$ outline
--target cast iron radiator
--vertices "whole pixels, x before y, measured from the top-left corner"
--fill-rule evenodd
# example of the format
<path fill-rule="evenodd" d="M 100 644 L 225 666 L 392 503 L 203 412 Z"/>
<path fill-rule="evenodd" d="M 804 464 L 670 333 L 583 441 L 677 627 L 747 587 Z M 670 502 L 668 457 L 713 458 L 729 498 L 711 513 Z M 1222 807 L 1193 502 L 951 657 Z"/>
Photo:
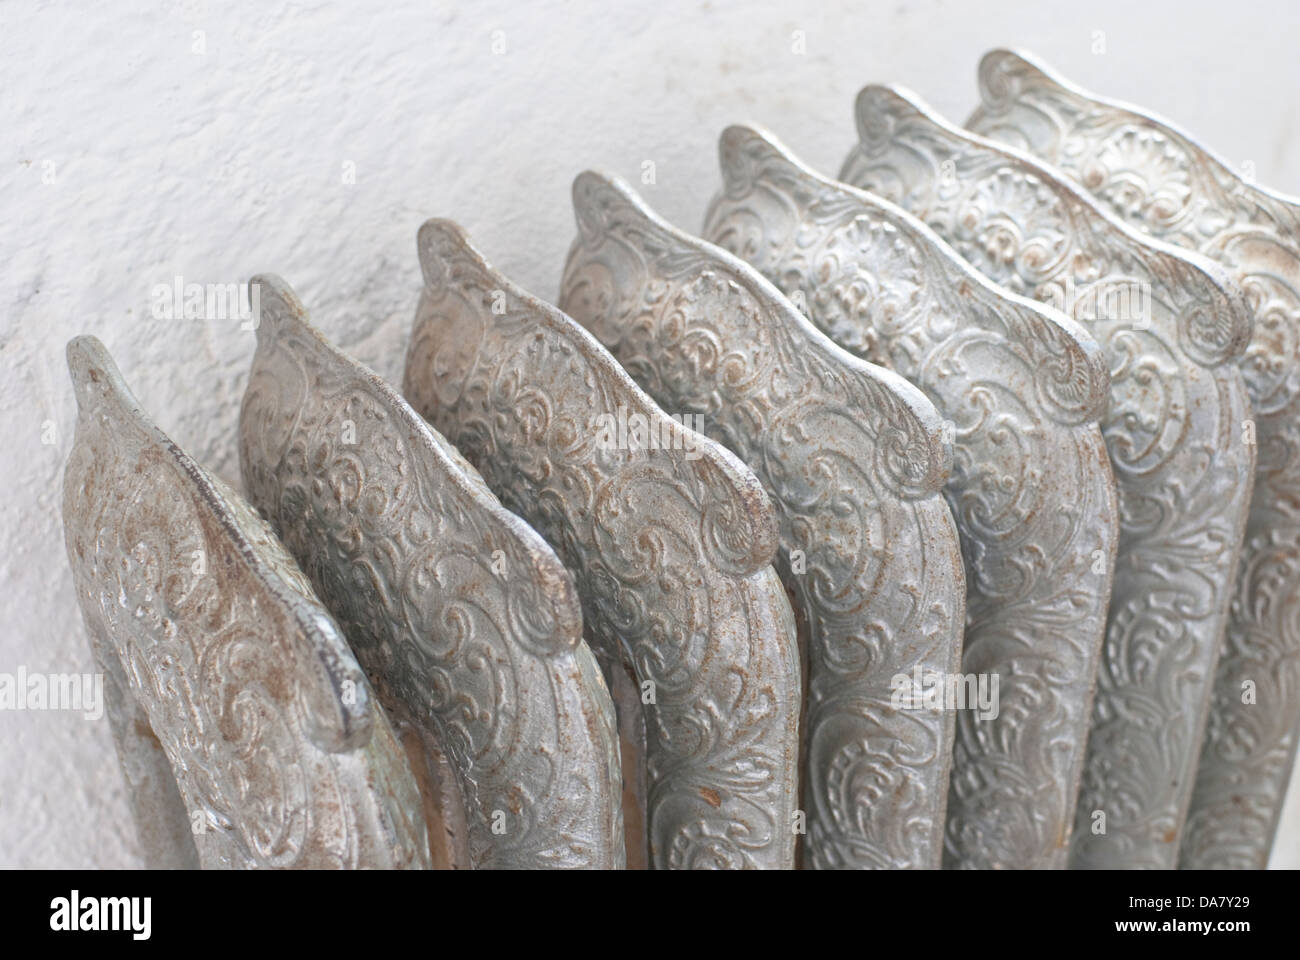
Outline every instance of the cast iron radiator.
<path fill-rule="evenodd" d="M 242 493 L 196 464 L 141 408 L 101 343 L 78 336 L 66 351 L 80 416 L 64 483 L 65 542 L 148 866 L 497 869 L 1260 868 L 1267 863 L 1295 756 L 1300 700 L 1300 203 L 1257 186 L 1163 119 L 1082 91 L 1025 55 L 995 50 L 979 66 L 981 105 L 961 128 L 898 86 L 866 86 L 855 101 L 858 142 L 835 179 L 811 169 L 765 130 L 730 126 L 719 137 L 720 183 L 696 235 L 667 223 L 620 179 L 585 171 L 573 183 L 576 229 L 554 306 L 527 293 L 493 268 L 454 222 L 430 219 L 416 238 L 423 284 L 399 389 L 331 345 L 284 280 L 257 276 L 257 344 L 238 423 Z"/>

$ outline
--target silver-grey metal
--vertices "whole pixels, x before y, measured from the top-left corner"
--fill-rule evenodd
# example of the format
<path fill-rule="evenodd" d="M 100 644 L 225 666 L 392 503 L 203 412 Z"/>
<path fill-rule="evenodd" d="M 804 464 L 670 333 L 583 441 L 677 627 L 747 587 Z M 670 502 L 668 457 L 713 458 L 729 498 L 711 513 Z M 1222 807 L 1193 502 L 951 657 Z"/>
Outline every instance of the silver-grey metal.
<path fill-rule="evenodd" d="M 916 214 L 991 278 L 1038 299 L 1060 304 L 1092 331 L 1110 356 L 1111 403 L 1103 427 L 1119 491 L 1121 532 L 1107 633 L 1076 822 L 1071 863 L 1079 867 L 1173 867 L 1200 748 L 1251 492 L 1255 448 L 1244 425 L 1251 415 L 1242 378 L 1234 363 L 1250 336 L 1250 313 L 1243 296 L 1224 270 L 1203 256 L 1143 238 L 1055 172 L 1030 157 L 947 124 L 897 88 L 867 87 L 856 100 L 860 143 L 845 163 L 841 179 L 876 192 Z"/>
<path fill-rule="evenodd" d="M 1081 326 L 1058 311 L 1000 290 L 919 221 L 889 202 L 815 174 L 768 135 L 738 126 L 724 131 L 718 147 L 724 183 L 705 216 L 704 236 L 748 260 L 789 295 L 804 303 L 812 323 L 855 352 L 895 370 L 927 392 L 951 425 L 955 454 L 954 472 L 945 489 L 961 534 L 968 592 L 963 671 L 968 677 L 999 677 L 997 714 L 990 716 L 971 703 L 959 713 L 947 822 L 945 865 L 964 868 L 1062 868 L 1066 862 L 1104 632 L 1118 532 L 1115 482 L 1097 420 L 1106 412 L 1110 380 L 1102 349 Z"/>
<path fill-rule="evenodd" d="M 951 675 L 959 669 L 965 592 L 956 528 L 939 491 L 950 469 L 951 453 L 938 412 L 922 393 L 895 374 L 851 356 L 820 333 L 768 282 L 738 259 L 665 223 L 621 181 L 587 172 L 572 187 L 578 235 L 570 250 L 561 285 L 561 308 L 595 335 L 660 405 L 702 418 L 703 431 L 743 459 L 766 485 L 780 521 L 781 547 L 777 566 L 795 604 L 807 657 L 807 700 L 803 723 L 803 801 L 809 827 L 800 858 L 806 868 L 940 866 L 954 716 L 952 710 L 909 709 L 892 702 L 894 678 L 914 673 Z"/>
<path fill-rule="evenodd" d="M 1209 256 L 1224 265 L 1247 294 L 1255 315 L 1254 335 L 1239 364 L 1253 405 L 1258 464 L 1240 571 L 1180 855 L 1180 866 L 1192 868 L 1263 868 L 1267 863 L 1295 757 L 1300 714 L 1300 201 L 1262 188 L 1170 124 L 1139 109 L 1089 95 L 1026 56 L 995 50 L 984 57 L 979 72 L 983 104 L 967 124 L 974 130 L 1025 149 L 1054 163 L 1134 228 Z"/>
<path fill-rule="evenodd" d="M 340 631 L 282 545 L 242 498 L 181 451 L 141 409 L 98 339 L 79 336 L 66 350 L 80 414 L 65 475 L 63 509 L 66 545 L 79 601 L 96 656 L 121 699 L 110 711 L 118 751 L 131 786 L 143 781 L 150 788 L 131 797 L 151 865 L 215 868 L 427 867 L 429 850 L 419 793 L 403 752 Z M 175 786 L 165 790 L 159 752 L 165 755 Z"/>
<path fill-rule="evenodd" d="M 650 861 L 655 868 L 790 868 L 795 848 L 800 672 L 793 614 L 771 562 L 778 546 L 774 511 L 757 478 L 731 453 L 668 416 L 643 393 L 598 342 L 566 315 L 520 290 L 491 268 L 454 223 L 432 219 L 419 231 L 419 254 L 425 285 L 405 366 L 404 395 L 475 465 L 500 498 L 546 536 L 576 577 L 588 640 L 610 676 L 619 675 L 621 659 L 635 671 L 645 722 L 645 819 Z"/>
<path fill-rule="evenodd" d="M 308 321 L 304 307 L 284 280 L 265 275 L 253 279 L 261 295 L 257 347 L 240 415 L 240 458 L 245 489 L 299 563 L 342 627 L 388 715 L 412 729 L 413 768 L 423 774 L 426 802 L 438 795 L 435 758 L 444 754 L 453 769 L 461 809 L 441 809 L 433 823 L 452 833 L 448 860 L 481 869 L 623 867 L 621 778 L 614 708 L 597 664 L 582 638 L 581 608 L 571 576 L 539 534 L 500 504 L 475 470 L 382 379 L 332 346 Z"/>

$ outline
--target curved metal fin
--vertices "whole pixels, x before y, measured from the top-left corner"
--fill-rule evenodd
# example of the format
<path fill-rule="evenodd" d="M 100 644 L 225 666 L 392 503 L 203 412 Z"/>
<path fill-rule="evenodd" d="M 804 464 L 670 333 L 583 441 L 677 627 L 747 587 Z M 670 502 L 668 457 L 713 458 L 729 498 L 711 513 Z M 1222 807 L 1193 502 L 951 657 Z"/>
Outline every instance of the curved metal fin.
<path fill-rule="evenodd" d="M 1024 55 L 995 50 L 983 58 L 978 75 L 983 103 L 967 124 L 976 132 L 1017 145 L 1053 163 L 1131 227 L 1210 257 L 1227 269 L 1245 292 L 1255 315 L 1254 335 L 1239 363 L 1254 408 L 1252 440 L 1260 453 L 1237 583 L 1179 861 L 1187 869 L 1266 867 L 1300 739 L 1300 621 L 1294 613 L 1300 591 L 1300 361 L 1300 201 L 1256 185 L 1250 166 L 1233 168 L 1179 128 L 1143 110 L 1087 94 Z"/>
<path fill-rule="evenodd" d="M 646 727 L 646 819 L 651 863 L 660 868 L 726 866 L 791 867 L 797 826 L 795 794 L 800 694 L 798 654 L 789 602 L 770 564 L 777 547 L 775 514 L 756 477 L 732 454 L 670 417 L 642 392 L 598 342 L 564 314 L 523 292 L 489 267 L 456 226 L 446 221 L 429 221 L 419 231 L 419 253 L 426 284 L 407 358 L 404 392 L 410 402 L 465 453 L 505 504 L 535 525 L 575 573 L 589 638 L 609 670 L 625 659 L 640 684 Z"/>
<path fill-rule="evenodd" d="M 500 504 L 475 470 L 384 381 L 326 341 L 310 323 L 300 302 L 282 279 L 260 275 L 261 309 L 257 347 L 240 416 L 240 459 L 245 486 L 341 624 L 387 709 L 433 741 L 420 769 L 442 753 L 454 769 L 465 811 L 442 811 L 446 823 L 468 818 L 468 859 L 478 869 L 564 867 L 619 868 L 623 861 L 618 755 L 612 704 L 593 657 L 581 639 L 581 611 L 572 578 L 539 534 Z"/>
<path fill-rule="evenodd" d="M 114 663 L 170 764 L 203 867 L 425 867 L 428 847 L 417 788 L 388 722 L 372 705 L 368 686 L 340 631 L 269 528 L 237 493 L 202 469 L 153 424 L 127 388 L 103 346 L 90 336 L 71 341 L 67 355 L 80 410 L 76 436 L 63 481 L 65 537 L 79 602 L 100 662 Z M 115 728 L 124 765 L 137 755 L 137 743 Z M 136 807 L 137 819 L 176 818 L 177 810 Z M 157 792 L 134 799 L 137 804 L 159 804 Z"/>
<path fill-rule="evenodd" d="M 1121 531 L 1107 634 L 1075 828 L 1073 866 L 1173 867 L 1193 781 L 1250 498 L 1256 448 L 1242 437 L 1250 406 L 1234 360 L 1248 340 L 1251 324 L 1246 302 L 1226 272 L 1207 258 L 1141 237 L 1050 168 L 1011 148 L 978 137 L 937 118 L 915 98 L 894 87 L 866 87 L 856 99 L 860 142 L 845 163 L 841 178 L 893 200 L 924 221 L 990 278 L 1016 291 L 1062 307 L 1092 332 L 1109 356 L 1112 377 L 1110 409 L 1102 425 L 1118 485 Z"/>
<path fill-rule="evenodd" d="M 771 285 L 738 259 L 661 221 L 623 182 L 584 172 L 573 185 L 578 231 L 562 279 L 561 307 L 596 335 L 659 403 L 697 416 L 701 428 L 752 466 L 774 500 L 781 528 L 780 571 L 798 610 L 808 657 L 803 770 L 808 832 L 801 860 L 805 867 L 937 867 L 940 860 L 954 717 L 948 712 L 898 710 L 892 700 L 891 679 L 917 671 L 950 674 L 959 665 L 964 588 L 956 528 L 938 492 L 952 458 L 938 413 L 921 393 L 897 375 L 847 354 L 822 335 Z"/>
<path fill-rule="evenodd" d="M 804 303 L 812 322 L 857 352 L 892 367 L 926 391 L 947 419 L 956 451 L 955 469 L 946 491 L 963 540 L 968 593 L 962 692 L 997 694 L 965 697 L 959 716 L 947 826 L 947 864 L 956 867 L 1064 867 L 1089 726 L 1118 534 L 1115 484 L 1097 422 L 1105 410 L 1110 381 L 1101 348 L 1078 324 L 1054 310 L 996 288 L 919 221 L 891 203 L 811 172 L 768 135 L 739 126 L 724 131 L 719 148 L 724 183 L 706 215 L 705 235 L 748 258 L 763 274 Z"/>

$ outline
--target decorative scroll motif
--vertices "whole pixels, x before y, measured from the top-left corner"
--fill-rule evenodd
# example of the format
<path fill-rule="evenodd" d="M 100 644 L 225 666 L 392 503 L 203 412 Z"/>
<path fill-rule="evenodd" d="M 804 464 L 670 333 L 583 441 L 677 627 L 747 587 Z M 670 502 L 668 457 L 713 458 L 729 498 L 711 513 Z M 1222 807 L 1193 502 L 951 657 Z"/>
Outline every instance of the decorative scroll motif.
<path fill-rule="evenodd" d="M 1254 336 L 1239 364 L 1254 407 L 1258 463 L 1243 556 L 1179 862 L 1189 868 L 1263 868 L 1267 862 L 1295 756 L 1300 715 L 1300 401 L 1300 201 L 1257 187 L 1176 128 L 1139 110 L 1091 96 L 1016 53 L 995 50 L 981 62 L 980 83 L 984 106 L 971 117 L 970 127 L 1049 159 L 1135 228 L 1216 259 L 1232 273 L 1254 309 Z"/>
<path fill-rule="evenodd" d="M 385 707 L 440 744 L 456 772 L 468 822 L 468 852 L 474 868 L 623 867 L 620 772 L 613 707 L 595 659 L 581 638 L 582 615 L 572 578 L 540 535 L 501 505 L 474 469 L 381 379 L 334 348 L 310 325 L 300 302 L 283 280 L 265 276 L 253 279 L 262 293 L 258 345 L 241 411 L 240 450 L 244 485 L 343 627 Z"/>
<path fill-rule="evenodd" d="M 849 356 L 812 327 L 777 290 L 737 259 L 668 225 L 652 213 L 625 184 L 585 172 L 574 182 L 573 195 L 579 234 L 571 249 L 562 282 L 561 307 L 593 333 L 660 405 L 698 417 L 706 434 L 739 455 L 763 481 L 777 508 L 782 543 L 777 565 L 798 610 L 808 662 L 808 699 L 804 722 L 804 797 L 809 830 L 800 861 L 807 867 L 938 867 L 940 860 L 954 717 L 951 711 L 900 709 L 891 700 L 893 677 L 954 673 L 959 666 L 964 588 L 957 534 L 949 510 L 938 493 L 952 462 L 938 413 L 921 393 L 896 375 Z"/>
<path fill-rule="evenodd" d="M 160 744 L 175 776 L 179 809 L 136 809 L 137 820 L 185 821 L 192 826 L 198 861 L 205 868 L 427 867 L 428 842 L 417 788 L 400 747 L 339 630 L 271 530 L 232 489 L 208 474 L 161 432 L 138 405 L 103 346 L 94 337 L 78 337 L 67 348 L 79 412 L 75 443 L 65 472 L 63 508 L 66 544 L 79 600 L 99 661 L 137 704 L 145 729 L 114 729 L 124 768 Z M 157 803 L 163 794 L 154 790 L 144 802 Z M 130 716 L 119 702 L 114 718 Z"/>
<path fill-rule="evenodd" d="M 927 222 L 974 265 L 1015 291 L 1059 304 L 1089 327 L 1107 352 L 1111 365 L 1111 400 L 1103 428 L 1118 485 L 1121 528 L 1113 592 L 1075 829 L 1071 864 L 1081 867 L 1173 867 L 1202 738 L 1248 505 L 1256 450 L 1242 426 L 1250 415 L 1241 375 L 1232 363 L 1250 337 L 1250 314 L 1242 295 L 1223 270 L 1204 257 L 1145 240 L 1046 167 L 1023 155 L 947 124 L 895 89 L 868 86 L 857 98 L 860 143 L 845 163 L 841 178 L 895 200 Z"/>
<path fill-rule="evenodd" d="M 489 267 L 455 224 L 434 219 L 420 228 L 419 252 L 426 285 L 407 358 L 404 391 L 410 403 L 457 445 L 506 504 L 536 526 L 575 574 L 589 642 L 610 671 L 621 658 L 631 666 L 641 687 L 646 729 L 646 820 L 650 861 L 655 868 L 790 868 L 794 857 L 800 674 L 793 613 L 771 563 L 778 545 L 772 507 L 755 476 L 729 452 L 667 417 L 592 337 L 562 313 L 523 292 Z"/>
<path fill-rule="evenodd" d="M 1097 420 L 1106 409 L 1110 379 L 1101 349 L 1079 325 L 1057 312 L 998 290 L 920 222 L 893 205 L 813 173 L 770 138 L 740 126 L 723 133 L 719 149 L 724 183 L 706 215 L 704 236 L 747 258 L 786 293 L 806 303 L 812 322 L 857 353 L 894 369 L 925 390 L 953 426 L 956 466 L 945 490 L 962 536 L 968 594 L 963 672 L 969 677 L 999 677 L 998 711 L 992 717 L 972 703 L 959 712 L 947 825 L 945 862 L 952 867 L 1056 868 L 1065 867 L 1106 619 L 1118 529 L 1115 484 Z"/>

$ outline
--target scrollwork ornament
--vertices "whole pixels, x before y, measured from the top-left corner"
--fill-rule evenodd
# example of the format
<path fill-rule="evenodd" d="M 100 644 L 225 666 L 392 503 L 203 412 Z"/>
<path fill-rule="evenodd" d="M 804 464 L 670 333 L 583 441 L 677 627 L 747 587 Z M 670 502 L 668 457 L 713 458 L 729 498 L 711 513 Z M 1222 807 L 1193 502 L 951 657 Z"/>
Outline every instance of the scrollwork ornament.
<path fill-rule="evenodd" d="M 1185 868 L 1263 868 L 1268 861 L 1300 734 L 1300 470 L 1300 199 L 1282 196 L 1255 183 L 1246 170 L 1235 169 L 1172 124 L 1139 108 L 1099 98 L 1069 83 L 1029 56 L 1001 50 L 985 55 L 978 71 L 983 104 L 968 121 L 970 129 L 1025 149 L 1054 164 L 1135 229 L 1210 257 L 1227 269 L 1246 294 L 1254 315 L 1254 333 L 1239 363 L 1255 412 L 1244 428 L 1258 451 L 1257 471 L 1238 578 L 1179 861 Z"/>
<path fill-rule="evenodd" d="M 964 675 L 999 682 L 999 710 L 981 713 L 973 702 L 960 709 L 948 807 L 945 862 L 951 867 L 1062 868 L 1082 768 L 1118 534 L 1115 486 L 1097 420 L 1105 411 L 1110 381 L 1101 348 L 1078 324 L 1055 311 L 995 287 L 922 223 L 891 203 L 819 176 L 798 162 L 768 134 L 734 126 L 723 133 L 719 149 L 725 184 L 706 215 L 704 234 L 727 248 L 742 246 L 741 231 L 760 225 L 750 262 L 787 294 L 803 298 L 813 323 L 862 355 L 896 369 L 925 391 L 952 426 L 956 465 L 945 490 L 961 535 L 967 575 Z M 1068 246 L 1054 223 L 1039 234 L 1053 239 L 1031 258 L 1020 246 L 1006 247 L 1028 272 L 1044 273 Z M 987 193 L 1008 203 L 1018 192 L 995 179 Z M 749 171 L 744 190 L 729 182 L 738 166 Z M 1043 187 L 1032 185 L 1028 202 L 1035 205 Z"/>
<path fill-rule="evenodd" d="M 863 142 L 847 159 L 840 178 L 899 203 L 930 226 L 996 281 L 1063 308 L 1091 332 L 1106 352 L 1111 372 L 1110 406 L 1101 426 L 1117 481 L 1121 528 L 1113 590 L 1073 841 L 1072 866 L 1174 866 L 1194 778 L 1250 499 L 1256 447 L 1243 442 L 1242 423 L 1250 417 L 1246 387 L 1234 363 L 1250 339 L 1250 313 L 1242 292 L 1225 271 L 1206 257 L 1142 237 L 1058 173 L 1023 153 L 949 125 L 899 88 L 871 86 L 859 93 L 856 112 Z M 889 117 L 889 142 L 873 135 Z"/>
<path fill-rule="evenodd" d="M 574 209 L 579 224 L 599 219 L 606 227 L 598 236 L 580 229 L 567 260 L 561 285 L 561 307 L 599 339 L 659 404 L 699 419 L 702 430 L 751 465 L 773 499 L 782 536 L 778 568 L 795 603 L 808 656 L 808 699 L 804 724 L 804 799 L 809 829 L 800 860 L 805 868 L 939 866 L 954 714 L 892 709 L 891 679 L 914 671 L 952 673 L 959 663 L 964 587 L 955 527 L 939 492 L 951 459 L 938 413 L 921 392 L 890 372 L 850 356 L 824 337 L 763 277 L 724 251 L 677 230 L 652 213 L 625 183 L 588 171 L 573 183 Z"/>
<path fill-rule="evenodd" d="M 257 276 L 261 308 L 257 347 L 240 415 L 240 457 L 245 486 L 343 626 L 389 712 L 428 737 L 454 770 L 462 810 L 447 811 L 443 823 L 467 822 L 468 836 L 456 839 L 474 869 L 621 868 L 623 861 L 620 773 L 613 707 L 593 656 L 582 639 L 581 609 L 571 576 L 539 534 L 502 506 L 472 466 L 386 383 L 327 342 L 309 322 L 299 299 L 279 277 Z"/>
<path fill-rule="evenodd" d="M 131 768 L 161 747 L 174 777 L 175 791 L 151 788 L 131 796 L 143 834 L 159 822 L 184 828 L 144 841 L 159 865 L 185 865 L 188 857 L 162 848 L 190 844 L 203 868 L 336 868 L 428 866 L 429 851 L 419 792 L 399 743 L 337 626 L 285 549 L 243 498 L 199 466 L 156 427 L 129 391 L 104 347 L 94 337 L 78 337 L 67 348 L 79 412 L 76 435 L 64 478 L 65 539 L 77 593 L 98 662 L 110 673 L 115 694 L 131 699 L 109 710 L 128 783 L 141 782 Z"/>
<path fill-rule="evenodd" d="M 667 415 L 646 396 L 596 340 L 564 314 L 521 291 L 489 266 L 454 223 L 434 219 L 419 230 L 419 260 L 430 282 L 422 296 L 407 357 L 403 391 L 410 403 L 467 456 L 507 507 L 519 513 L 549 540 L 575 577 L 589 641 L 611 680 L 626 666 L 639 688 L 645 735 L 645 818 L 650 863 L 657 868 L 790 868 L 798 825 L 796 788 L 800 674 L 793 616 L 782 585 L 770 565 L 778 544 L 772 507 L 756 477 L 733 455 Z M 583 231 L 599 237 L 607 226 L 596 215 L 582 222 Z M 720 359 L 729 376 L 744 377 L 743 362 Z"/>

